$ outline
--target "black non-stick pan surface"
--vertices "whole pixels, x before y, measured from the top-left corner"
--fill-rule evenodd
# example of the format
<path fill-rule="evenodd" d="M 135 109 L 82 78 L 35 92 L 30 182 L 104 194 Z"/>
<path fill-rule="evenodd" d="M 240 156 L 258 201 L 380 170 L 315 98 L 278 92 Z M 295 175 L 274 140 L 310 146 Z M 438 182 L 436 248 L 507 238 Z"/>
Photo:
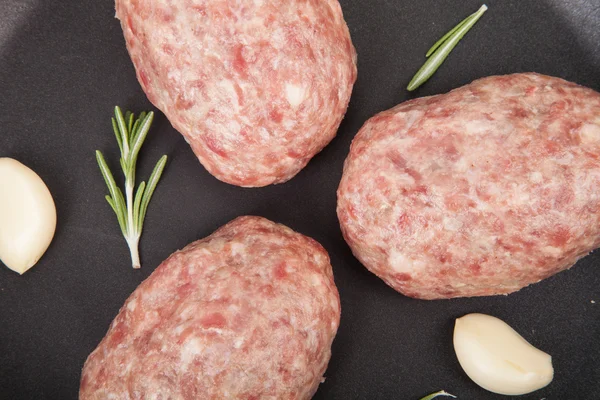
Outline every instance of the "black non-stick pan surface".
<path fill-rule="evenodd" d="M 139 177 L 147 177 L 159 156 L 166 153 L 170 160 L 149 208 L 141 243 L 142 270 L 132 270 L 129 254 L 113 214 L 104 199 L 106 189 L 93 155 L 96 148 L 103 151 L 114 171 L 118 172 L 118 149 L 109 122 L 115 104 L 137 112 L 153 109 L 137 83 L 111 0 L 0 0 L 0 156 L 14 157 L 37 171 L 49 187 L 57 205 L 58 227 L 53 243 L 38 265 L 22 276 L 0 266 L 0 399 L 68 400 L 77 398 L 81 368 L 88 354 L 97 346 L 125 299 L 168 255 L 242 214 L 260 215 L 286 225 L 319 241 L 329 251 L 342 304 L 342 318 L 326 377 L 315 399 L 415 399 L 442 388 L 464 399 L 503 399 L 476 386 L 461 369 L 451 347 L 454 318 L 477 311 L 502 318 L 534 345 L 552 355 L 555 374 L 552 384 L 539 391 L 519 398 L 526 400 L 600 399 L 600 253 L 593 253 L 568 271 L 508 296 L 432 301 L 413 300 L 396 293 L 355 260 L 342 237 L 336 216 L 336 191 L 350 143 L 363 123 L 375 114 L 410 98 L 443 93 L 485 76 L 530 71 L 558 76 L 600 91 L 600 0 L 489 0 L 489 10 L 463 40 L 432 79 L 412 95 L 404 89 L 423 61 L 426 50 L 455 24 L 481 6 L 481 0 L 344 0 L 340 1 L 358 53 L 358 78 L 348 111 L 335 140 L 289 183 L 257 189 L 243 189 L 217 181 L 200 165 L 187 144 L 159 111 L 140 158 Z"/>

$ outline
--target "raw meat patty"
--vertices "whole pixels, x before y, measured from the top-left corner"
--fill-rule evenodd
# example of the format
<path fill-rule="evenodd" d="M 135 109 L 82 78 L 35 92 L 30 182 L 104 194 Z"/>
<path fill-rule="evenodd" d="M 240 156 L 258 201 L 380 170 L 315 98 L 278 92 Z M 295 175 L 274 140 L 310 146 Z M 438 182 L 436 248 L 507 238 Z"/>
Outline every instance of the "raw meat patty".
<path fill-rule="evenodd" d="M 176 129 L 181 132 L 202 164 L 218 179 L 238 186 L 253 187 L 284 182 L 292 178 L 333 138 L 346 110 L 356 76 L 356 55 L 338 0 L 287 0 L 275 1 L 251 0 L 116 0 L 116 15 L 120 19 L 129 52 L 136 69 L 138 79 L 150 101 L 164 113 Z"/>
<path fill-rule="evenodd" d="M 286 227 L 258 217 L 241 217 L 224 226 L 207 238 L 193 243 L 170 256 L 130 296 L 111 325 L 107 334 L 84 364 L 80 388 L 80 399 L 116 399 L 120 400 L 163 399 L 193 400 L 202 399 L 309 399 L 317 389 L 330 358 L 330 349 L 340 321 L 340 303 L 327 253 L 317 242 Z"/>
<path fill-rule="evenodd" d="M 338 191 L 338 215 L 344 235 L 356 257 L 370 270 L 399 292 L 411 297 L 433 299 L 510 293 L 568 268 L 600 244 L 600 93 L 557 78 L 529 73 L 484 78 L 447 94 L 409 101 L 377 115 L 367 121 L 353 141 Z"/>

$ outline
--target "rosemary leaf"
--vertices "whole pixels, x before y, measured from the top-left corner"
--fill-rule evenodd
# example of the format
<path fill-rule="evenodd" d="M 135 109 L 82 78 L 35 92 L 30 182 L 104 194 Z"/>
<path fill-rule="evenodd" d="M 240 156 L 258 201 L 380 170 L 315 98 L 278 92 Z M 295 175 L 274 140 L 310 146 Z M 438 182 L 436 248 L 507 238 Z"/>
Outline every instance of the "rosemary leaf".
<path fill-rule="evenodd" d="M 124 153 L 127 154 L 129 151 L 129 139 L 127 135 L 127 130 L 125 120 L 121 111 L 119 107 L 117 105 L 115 108 L 115 119 L 116 119 L 119 130 L 122 136 L 123 145 L 124 149 Z"/>
<path fill-rule="evenodd" d="M 120 161 L 120 165 L 123 171 L 127 171 L 128 169 L 125 159 L 122 156 L 119 161 Z"/>
<path fill-rule="evenodd" d="M 140 124 L 137 132 L 135 132 L 135 137 L 132 137 L 131 148 L 131 157 L 133 165 L 135 165 L 139 151 L 142 145 L 145 140 L 151 125 L 153 121 L 154 113 L 150 112 Z"/>
<path fill-rule="evenodd" d="M 147 113 L 143 112 L 138 116 L 138 118 L 131 131 L 131 142 L 134 142 L 136 137 L 137 137 L 140 127 L 144 122 L 147 117 Z"/>
<path fill-rule="evenodd" d="M 116 214 L 117 214 L 117 210 L 115 206 L 114 202 L 111 196 L 110 195 L 106 195 L 105 198 L 115 213 Z"/>
<path fill-rule="evenodd" d="M 474 17 L 474 14 L 472 14 L 463 20 L 451 30 L 447 33 L 440 39 L 430 48 L 426 54 L 426 56 L 428 59 L 432 53 L 436 50 L 451 36 L 459 29 L 467 23 L 470 19 Z"/>
<path fill-rule="evenodd" d="M 96 155 L 97 161 L 104 179 L 106 183 L 109 190 L 110 194 L 113 199 L 116 199 L 116 191 L 117 187 L 112 174 L 102 154 L 99 150 L 96 150 Z"/>
<path fill-rule="evenodd" d="M 445 396 L 455 398 L 457 397 L 453 395 L 446 392 L 442 390 L 442 391 L 437 392 L 426 396 L 419 400 L 431 400 L 439 396 Z"/>
<path fill-rule="evenodd" d="M 130 158 L 128 162 L 126 164 L 127 170 L 124 170 L 125 180 L 126 178 L 125 186 L 126 190 L 131 190 L 132 192 L 135 182 L 135 172 L 136 166 L 134 161 Z"/>
<path fill-rule="evenodd" d="M 131 132 L 134 121 L 134 115 L 132 112 L 128 111 L 126 113 L 125 120 L 127 121 L 128 125 L 128 131 Z"/>
<path fill-rule="evenodd" d="M 131 130 L 133 138 L 134 137 L 135 137 L 140 124 L 143 120 L 142 119 L 138 119 L 133 126 L 132 130 Z"/>
<path fill-rule="evenodd" d="M 116 187 L 116 194 L 117 198 L 115 200 L 115 205 L 120 212 L 118 216 L 119 224 L 127 230 L 126 217 L 126 206 L 124 197 L 122 192 L 120 188 Z"/>
<path fill-rule="evenodd" d="M 109 204 L 117 216 L 118 216 L 118 211 L 115 205 L 115 203 L 110 195 L 106 195 L 105 198 L 106 200 Z"/>
<path fill-rule="evenodd" d="M 138 117 L 139 122 L 138 124 L 138 128 L 139 130 L 139 125 L 141 125 L 146 118 L 148 113 L 142 111 Z M 154 115 L 153 113 L 152 111 L 152 115 Z"/>
<path fill-rule="evenodd" d="M 106 194 L 105 198 L 115 213 L 116 214 L 120 229 L 125 236 L 126 233 L 126 228 L 125 221 L 123 217 L 120 213 L 111 196 L 107 195 Z"/>
<path fill-rule="evenodd" d="M 156 165 L 148 181 L 148 183 L 140 204 L 140 210 L 138 220 L 138 228 L 141 234 L 143 224 L 149 203 L 160 178 L 164 169 L 167 160 L 167 156 L 163 155 Z"/>
<path fill-rule="evenodd" d="M 138 187 L 135 197 L 133 208 L 133 220 L 135 221 L 139 221 L 140 209 L 141 201 L 145 190 L 146 184 L 143 180 L 140 185 Z M 136 226 L 140 232 L 141 234 L 141 226 L 140 224 L 136 222 Z"/>
<path fill-rule="evenodd" d="M 118 128 L 116 120 L 113 118 L 112 117 L 112 122 L 113 130 L 115 134 L 121 154 L 123 153 L 123 148 L 122 137 L 120 132 Z"/>
<path fill-rule="evenodd" d="M 484 4 L 478 11 L 469 17 L 452 30 L 450 34 L 445 35 L 442 39 L 446 38 L 435 50 L 415 75 L 412 79 L 407 88 L 407 90 L 412 91 L 418 88 L 430 78 L 437 70 L 457 44 L 482 16 L 488 7 Z"/>
<path fill-rule="evenodd" d="M 106 183 L 109 190 L 110 196 L 113 202 L 111 205 L 114 210 L 120 226 L 124 234 L 126 226 L 124 222 L 125 221 L 124 204 L 122 193 L 115 183 L 114 178 L 101 152 L 97 150 L 96 155 L 97 161 L 104 179 Z"/>

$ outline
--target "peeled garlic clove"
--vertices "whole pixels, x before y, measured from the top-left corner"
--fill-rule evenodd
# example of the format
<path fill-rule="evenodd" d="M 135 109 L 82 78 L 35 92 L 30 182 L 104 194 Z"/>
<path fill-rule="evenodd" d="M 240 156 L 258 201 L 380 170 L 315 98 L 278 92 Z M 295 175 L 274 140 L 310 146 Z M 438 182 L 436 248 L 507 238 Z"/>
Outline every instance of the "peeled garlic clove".
<path fill-rule="evenodd" d="M 480 314 L 469 314 L 456 320 L 453 339 L 455 351 L 460 364 L 463 369 L 470 378 L 481 387 L 492 392 L 505 395 L 520 395 L 532 392 L 548 385 L 553 379 L 553 371 L 551 356 L 534 347 L 502 320 L 488 315 Z"/>
<path fill-rule="evenodd" d="M 22 274 L 35 265 L 45 252 L 53 238 L 56 226 L 56 211 L 54 202 L 48 189 L 40 177 L 32 170 L 14 159 L 8 158 L 0 158 L 0 259 L 7 267 L 16 272 Z"/>

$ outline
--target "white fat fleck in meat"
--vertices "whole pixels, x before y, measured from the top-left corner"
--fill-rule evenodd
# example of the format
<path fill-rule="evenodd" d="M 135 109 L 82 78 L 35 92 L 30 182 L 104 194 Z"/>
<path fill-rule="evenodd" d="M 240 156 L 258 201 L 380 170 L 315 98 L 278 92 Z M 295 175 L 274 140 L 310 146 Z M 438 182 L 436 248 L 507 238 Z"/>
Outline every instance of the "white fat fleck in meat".
<path fill-rule="evenodd" d="M 306 361 L 302 358 L 304 357 L 299 357 L 295 358 L 291 367 L 293 368 L 291 369 L 297 371 L 301 371 L 305 370 L 306 366 Z"/>
<path fill-rule="evenodd" d="M 462 228 L 463 224 L 462 222 L 455 218 L 449 217 L 445 217 L 443 220 L 443 225 L 446 230 L 455 232 L 460 230 Z"/>
<path fill-rule="evenodd" d="M 241 348 L 245 341 L 245 338 L 243 337 L 238 337 L 234 342 L 234 348 L 237 349 Z"/>
<path fill-rule="evenodd" d="M 467 157 L 462 157 L 456 162 L 455 167 L 456 171 L 462 174 L 463 174 L 467 175 L 472 166 L 471 160 Z"/>
<path fill-rule="evenodd" d="M 133 299 L 127 303 L 127 309 L 132 312 L 135 311 L 137 304 L 137 300 L 135 299 Z"/>
<path fill-rule="evenodd" d="M 305 97 L 305 88 L 300 86 L 289 83 L 285 85 L 285 91 L 287 100 L 292 107 L 296 107 L 300 105 L 304 101 Z"/>
<path fill-rule="evenodd" d="M 421 111 L 415 111 L 409 110 L 405 115 L 405 120 L 406 125 L 405 129 L 409 129 L 412 128 L 413 124 L 421 118 L 423 114 Z"/>
<path fill-rule="evenodd" d="M 545 246 L 542 250 L 544 253 L 553 257 L 558 257 L 562 254 L 563 250 L 560 248 L 555 247 L 551 246 Z"/>
<path fill-rule="evenodd" d="M 511 191 L 514 195 L 510 198 L 511 202 L 514 207 L 527 207 L 532 204 L 533 199 L 531 198 L 530 187 L 530 183 L 529 182 L 522 184 L 515 184 L 511 186 Z"/>
<path fill-rule="evenodd" d="M 465 122 L 464 131 L 464 135 L 475 136 L 483 135 L 489 132 L 493 128 L 493 124 L 491 124 L 489 120 L 476 119 L 478 120 L 473 120 Z"/>
<path fill-rule="evenodd" d="M 534 171 L 529 174 L 529 180 L 533 183 L 541 183 L 543 180 L 543 175 L 538 171 Z"/>
<path fill-rule="evenodd" d="M 232 255 L 235 256 L 243 256 L 243 255 L 245 251 L 245 246 L 241 243 L 239 243 L 235 242 L 231 244 L 230 249 Z"/>
<path fill-rule="evenodd" d="M 414 271 L 413 266 L 413 262 L 408 258 L 401 252 L 395 249 L 392 249 L 389 255 L 388 262 L 390 266 L 395 272 L 400 273 L 411 273 Z"/>
<path fill-rule="evenodd" d="M 186 341 L 182 346 L 180 352 L 180 356 L 181 366 L 184 370 L 191 363 L 192 363 L 197 356 L 202 355 L 205 349 L 200 340 L 196 338 L 191 339 Z"/>
<path fill-rule="evenodd" d="M 569 165 L 572 163 L 574 156 L 572 153 L 568 152 L 564 152 L 561 156 L 557 157 L 556 157 L 554 161 L 558 164 L 563 165 Z"/>
<path fill-rule="evenodd" d="M 234 116 L 239 109 L 239 103 L 240 99 L 233 85 L 233 83 L 229 80 L 221 80 L 215 84 L 220 98 L 224 99 L 232 109 L 230 112 L 230 116 Z"/>
<path fill-rule="evenodd" d="M 584 124 L 579 130 L 580 137 L 583 144 L 592 144 L 600 142 L 600 125 L 596 124 Z"/>
<path fill-rule="evenodd" d="M 312 277 L 312 283 L 314 287 L 318 287 L 323 285 L 322 276 L 319 274 L 314 273 Z"/>

